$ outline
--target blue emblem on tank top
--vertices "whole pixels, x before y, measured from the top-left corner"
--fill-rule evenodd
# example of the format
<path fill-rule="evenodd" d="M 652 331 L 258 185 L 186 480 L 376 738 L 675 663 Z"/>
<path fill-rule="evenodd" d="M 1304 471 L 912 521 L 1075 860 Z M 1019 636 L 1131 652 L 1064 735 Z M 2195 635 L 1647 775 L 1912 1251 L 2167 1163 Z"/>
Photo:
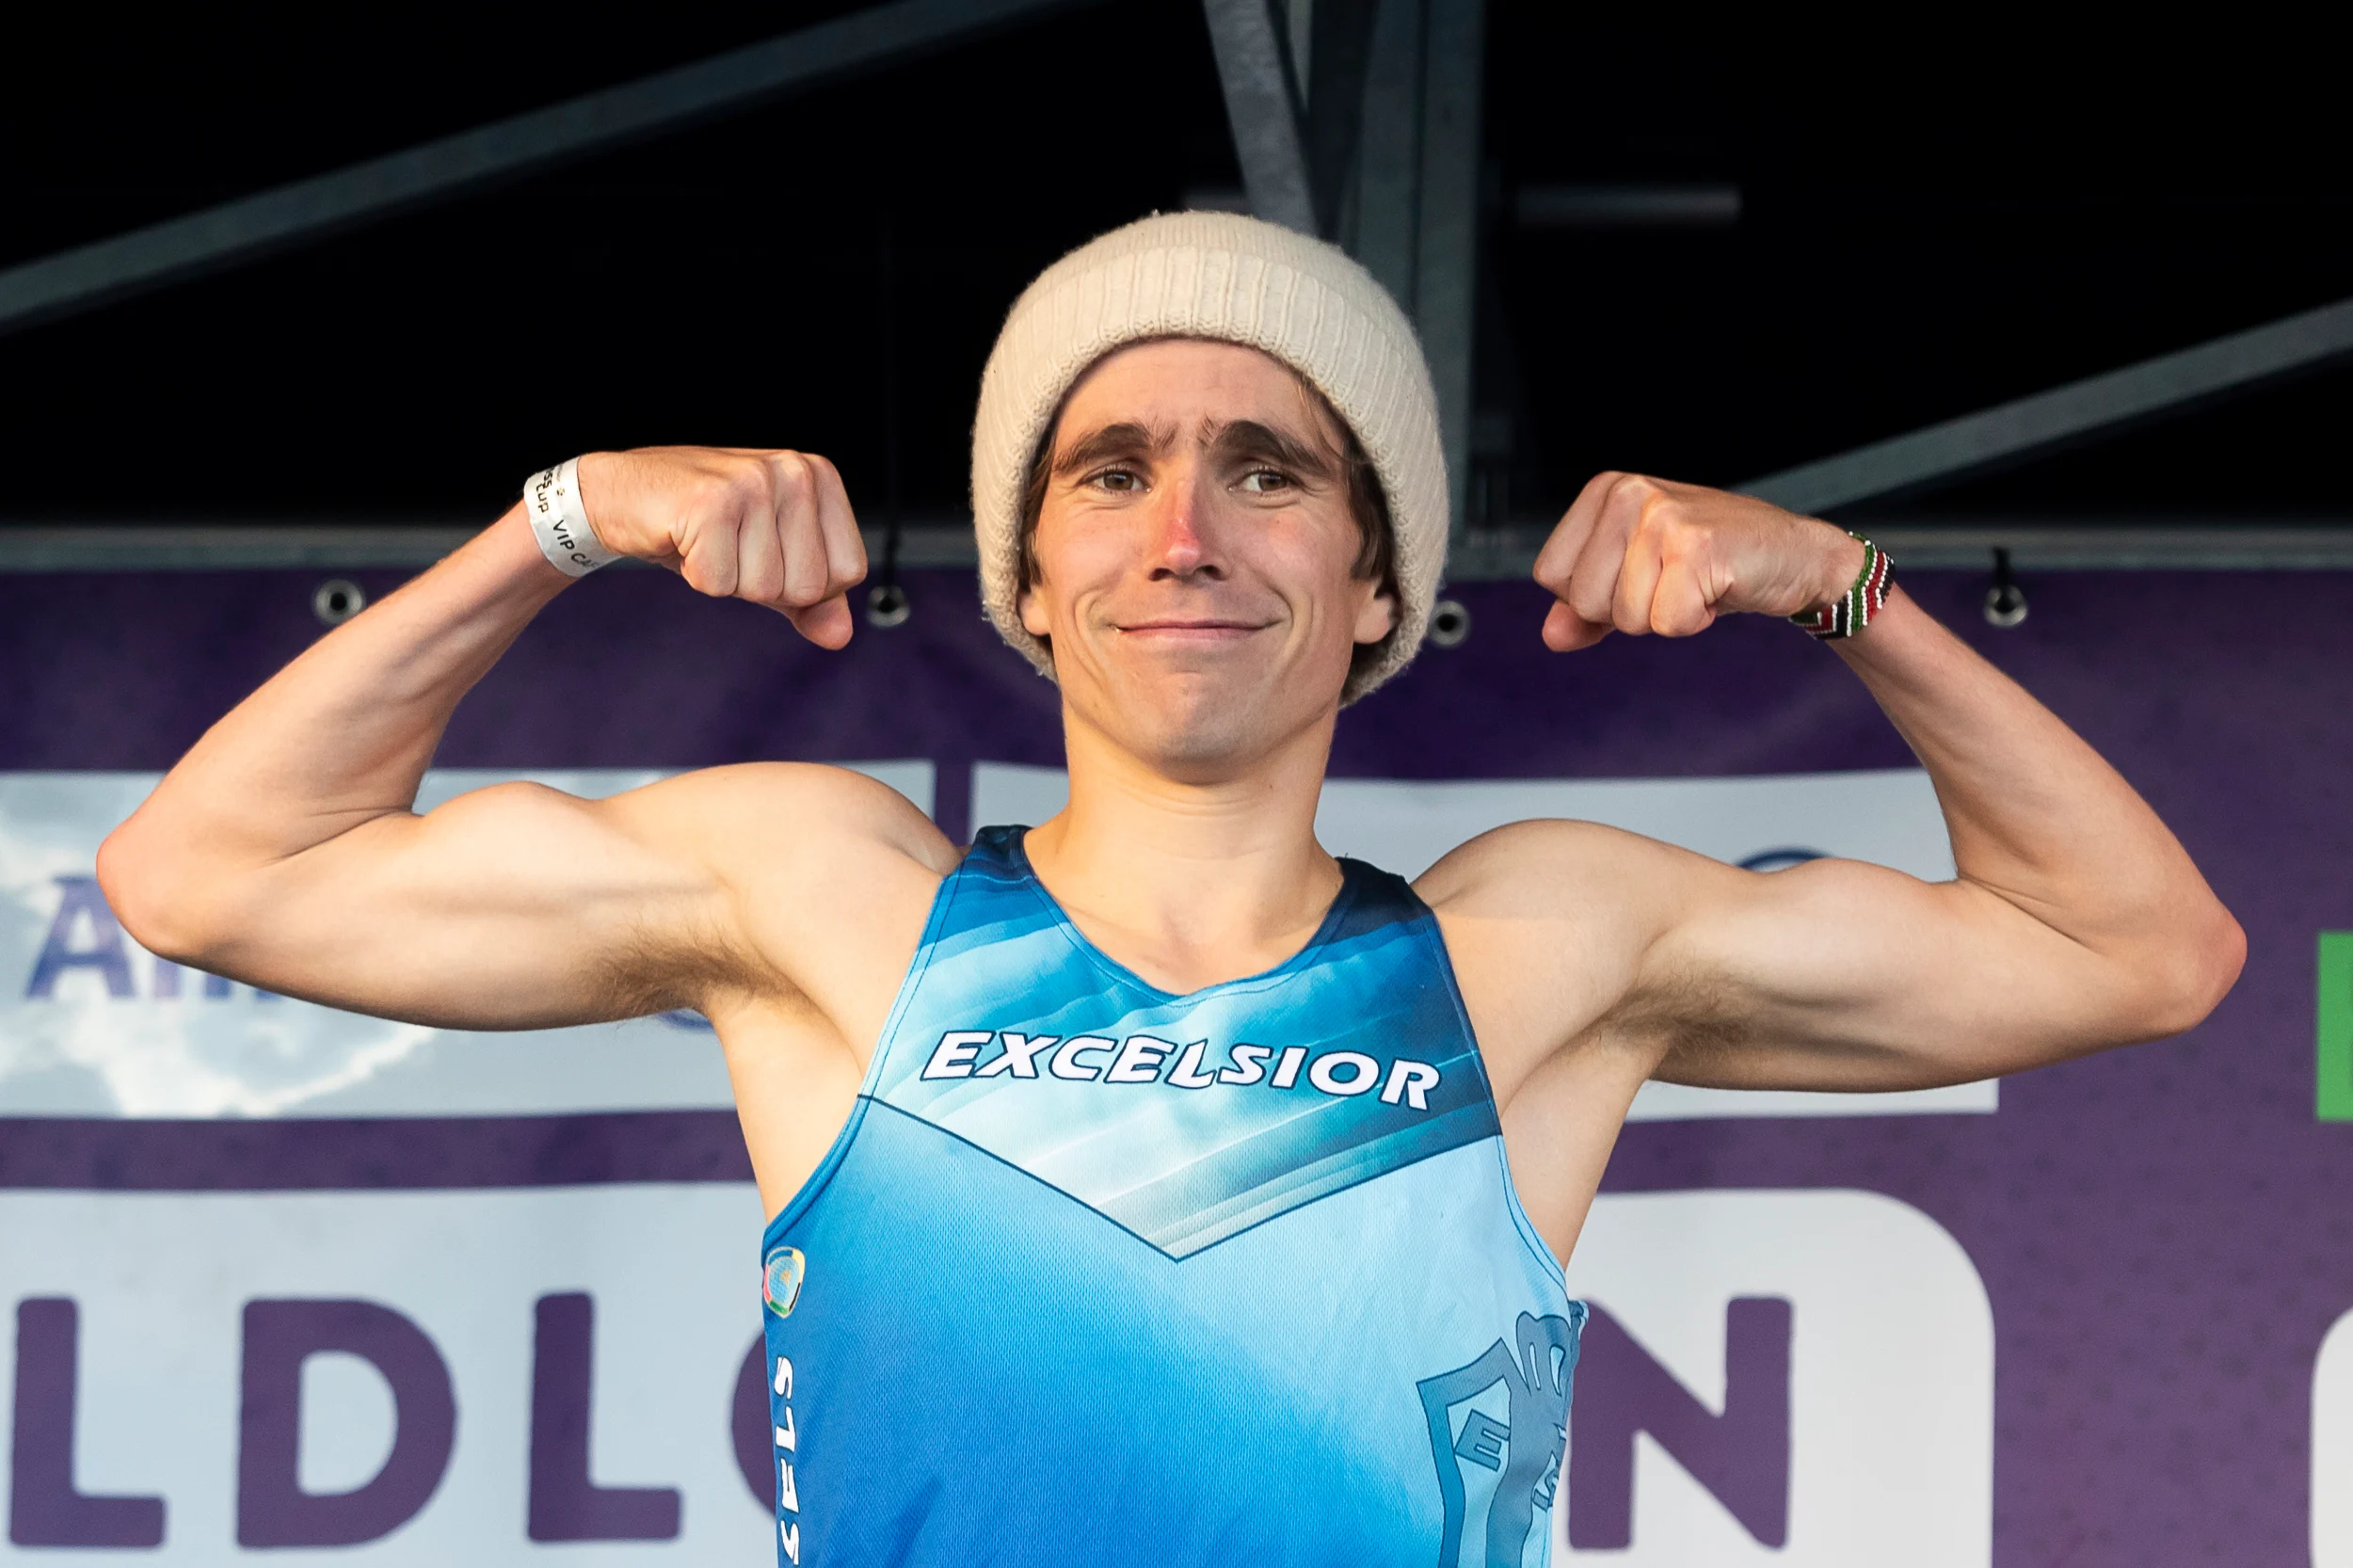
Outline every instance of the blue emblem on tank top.
<path fill-rule="evenodd" d="M 1565 1449 L 1572 1379 L 1585 1308 L 1574 1303 L 1567 1316 L 1519 1314 L 1512 1340 L 1497 1339 L 1477 1361 L 1418 1383 L 1445 1507 L 1444 1533 L 1436 1568 L 1521 1565 L 1534 1531 L 1552 1507 Z"/>

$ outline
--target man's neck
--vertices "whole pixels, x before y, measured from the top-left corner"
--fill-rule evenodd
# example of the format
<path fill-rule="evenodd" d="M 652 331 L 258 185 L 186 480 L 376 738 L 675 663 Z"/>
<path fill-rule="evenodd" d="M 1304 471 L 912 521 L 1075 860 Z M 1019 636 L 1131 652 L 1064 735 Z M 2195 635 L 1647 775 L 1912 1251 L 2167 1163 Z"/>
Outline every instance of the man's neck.
<path fill-rule="evenodd" d="M 1286 742 L 1273 752 L 1207 782 L 1177 782 L 1080 722 L 1065 724 L 1071 795 L 1066 809 L 1031 833 L 1026 849 L 1041 879 L 1085 936 L 1107 954 L 1164 989 L 1181 992 L 1262 971 L 1289 958 L 1310 939 L 1342 884 L 1339 868 L 1315 839 L 1314 821 L 1333 730 L 1329 720 Z"/>

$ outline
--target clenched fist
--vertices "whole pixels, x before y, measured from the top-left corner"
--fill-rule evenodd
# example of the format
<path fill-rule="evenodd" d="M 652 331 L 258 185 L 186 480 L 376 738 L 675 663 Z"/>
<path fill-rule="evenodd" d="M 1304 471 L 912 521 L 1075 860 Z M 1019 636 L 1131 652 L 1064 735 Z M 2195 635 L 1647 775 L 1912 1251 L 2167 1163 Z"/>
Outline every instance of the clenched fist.
<path fill-rule="evenodd" d="M 823 456 L 788 451 L 699 447 L 659 447 L 584 456 L 579 465 L 581 498 L 591 526 L 603 545 L 614 552 L 672 568 L 701 593 L 746 600 L 779 611 L 812 643 L 838 649 L 851 638 L 853 619 L 845 596 L 868 569 L 863 543 L 840 474 Z"/>
<path fill-rule="evenodd" d="M 1542 630 L 1546 646 L 1562 652 L 1590 647 L 1614 631 L 1686 637 L 1707 628 L 1721 614 L 1746 611 L 1790 616 L 1845 594 L 1862 568 L 1863 545 L 1832 524 L 1791 513 L 1755 498 L 1612 471 L 1589 482 L 1543 548 L 1534 568 L 1535 581 L 1557 598 Z"/>

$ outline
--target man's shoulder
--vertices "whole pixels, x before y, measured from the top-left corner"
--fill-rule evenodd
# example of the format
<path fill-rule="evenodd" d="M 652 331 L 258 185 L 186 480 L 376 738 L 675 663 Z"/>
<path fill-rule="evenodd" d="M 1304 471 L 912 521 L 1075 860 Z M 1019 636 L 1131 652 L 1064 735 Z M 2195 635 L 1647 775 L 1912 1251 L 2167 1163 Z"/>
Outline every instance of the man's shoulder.
<path fill-rule="evenodd" d="M 1529 899 L 1551 908 L 1555 895 L 1568 895 L 1585 905 L 1656 875 L 1666 862 L 1688 858 L 1688 853 L 1638 834 L 1594 823 L 1571 819 L 1530 819 L 1496 827 L 1462 844 L 1433 864 L 1414 883 L 1417 893 L 1440 914 L 1502 915 L 1528 910 Z"/>
<path fill-rule="evenodd" d="M 906 862 L 937 877 L 952 870 L 961 856 L 920 808 L 889 784 L 852 769 L 822 763 L 752 762 L 690 770 L 626 796 L 631 814 L 661 836 L 696 842 L 721 862 L 740 865 L 812 860 L 853 866 L 861 862 Z"/>

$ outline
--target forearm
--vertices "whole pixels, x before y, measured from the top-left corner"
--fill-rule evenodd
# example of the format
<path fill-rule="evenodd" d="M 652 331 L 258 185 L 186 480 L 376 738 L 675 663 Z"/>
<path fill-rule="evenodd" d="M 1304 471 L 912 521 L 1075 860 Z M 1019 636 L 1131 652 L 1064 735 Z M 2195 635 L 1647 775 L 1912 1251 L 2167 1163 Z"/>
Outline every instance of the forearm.
<path fill-rule="evenodd" d="M 283 862 L 374 819 L 408 810 L 456 706 L 568 580 L 547 564 L 519 505 L 449 558 L 321 639 L 212 728 L 101 852 L 100 872 L 110 898 L 136 931 L 200 918 L 198 900 L 230 890 L 240 874 Z"/>
<path fill-rule="evenodd" d="M 2214 976 L 2237 969 L 2238 932 L 2173 834 L 2121 776 L 2049 710 L 1968 648 L 1898 589 L 1864 633 L 1833 645 L 1864 681 L 1924 764 L 1938 792 L 1961 881 L 1992 894 L 2090 952 L 2122 965 L 2139 981 L 2218 995 Z"/>

